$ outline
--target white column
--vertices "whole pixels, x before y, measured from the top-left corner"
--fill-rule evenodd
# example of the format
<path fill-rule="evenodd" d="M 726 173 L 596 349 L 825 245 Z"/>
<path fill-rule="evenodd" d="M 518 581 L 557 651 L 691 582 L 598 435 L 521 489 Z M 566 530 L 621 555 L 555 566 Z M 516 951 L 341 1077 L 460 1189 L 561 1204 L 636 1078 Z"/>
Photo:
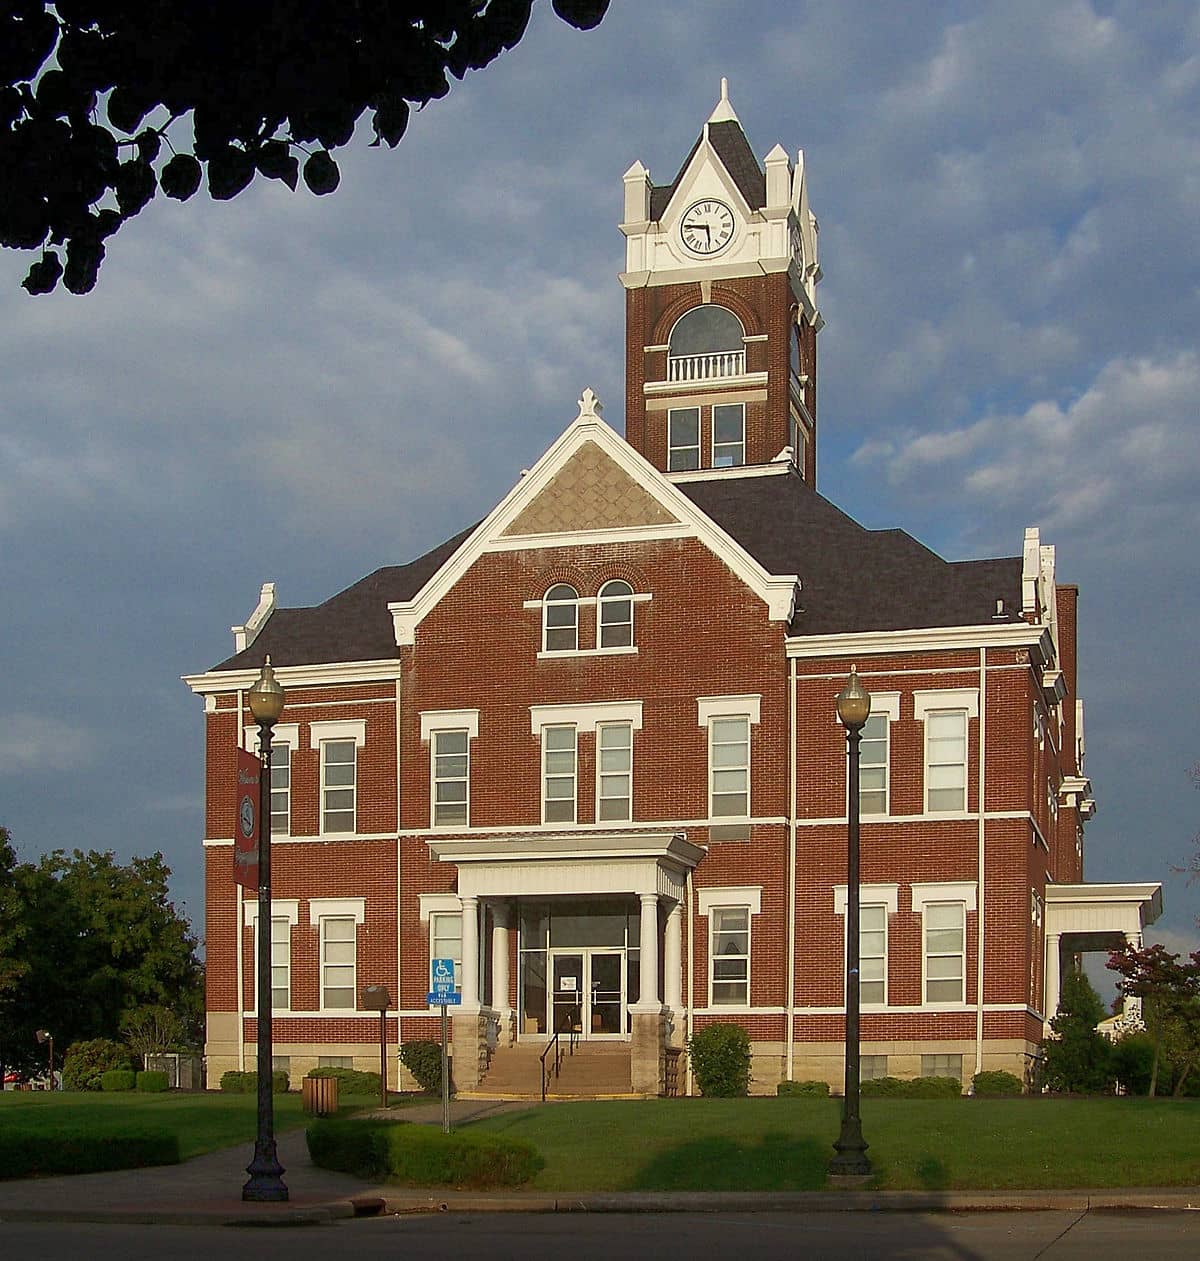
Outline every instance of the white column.
<path fill-rule="evenodd" d="M 661 1002 L 658 990 L 658 894 L 641 894 L 640 945 L 640 997 L 638 1003 L 631 1006 L 631 1010 L 638 1012 L 657 1012 L 661 1010 Z"/>
<path fill-rule="evenodd" d="M 1057 1013 L 1059 1003 L 1061 976 L 1061 934 L 1047 934 L 1045 941 L 1044 1016 L 1047 1025 Z"/>
<path fill-rule="evenodd" d="M 509 913 L 507 905 L 497 904 L 492 907 L 492 982 L 491 1005 L 501 1016 L 502 1020 L 506 1017 L 509 1010 Z"/>
<path fill-rule="evenodd" d="M 664 944 L 664 1003 L 673 1013 L 679 1013 L 682 1008 L 682 952 L 681 948 L 683 909 L 682 904 L 677 902 L 672 907 L 667 917 Z"/>
<path fill-rule="evenodd" d="M 462 997 L 461 1012 L 478 1011 L 480 1005 L 479 982 L 479 904 L 477 896 L 462 896 L 461 900 L 462 910 Z"/>

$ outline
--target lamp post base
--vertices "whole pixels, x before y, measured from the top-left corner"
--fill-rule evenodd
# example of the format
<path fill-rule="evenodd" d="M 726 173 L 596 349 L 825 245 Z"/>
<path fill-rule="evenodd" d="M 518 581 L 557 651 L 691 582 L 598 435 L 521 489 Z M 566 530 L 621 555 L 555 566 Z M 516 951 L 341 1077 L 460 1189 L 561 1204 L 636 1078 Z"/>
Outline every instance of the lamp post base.
<path fill-rule="evenodd" d="M 284 1171 L 277 1157 L 275 1142 L 273 1138 L 264 1142 L 256 1142 L 254 1155 L 246 1170 L 251 1176 L 243 1186 L 242 1197 L 243 1201 L 266 1202 L 286 1202 L 289 1198 L 289 1191 L 281 1178 Z"/>
<path fill-rule="evenodd" d="M 866 1154 L 868 1145 L 863 1138 L 860 1124 L 857 1118 L 848 1118 L 843 1121 L 841 1134 L 833 1146 L 837 1154 L 831 1159 L 828 1167 L 831 1178 L 867 1178 L 873 1173 L 870 1161 Z"/>

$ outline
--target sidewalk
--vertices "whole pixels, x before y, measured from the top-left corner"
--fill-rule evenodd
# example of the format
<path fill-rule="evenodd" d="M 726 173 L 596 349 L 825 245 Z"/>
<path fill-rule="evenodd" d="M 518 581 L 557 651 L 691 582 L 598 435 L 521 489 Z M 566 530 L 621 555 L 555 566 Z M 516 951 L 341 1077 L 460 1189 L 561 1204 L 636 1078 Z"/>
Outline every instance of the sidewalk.
<path fill-rule="evenodd" d="M 350 1175 L 319 1169 L 310 1164 L 302 1128 L 281 1135 L 277 1145 L 291 1199 L 283 1204 L 244 1203 L 240 1197 L 253 1144 L 215 1151 L 178 1165 L 53 1178 L 0 1181 L 0 1220 L 193 1225 L 319 1225 L 354 1216 L 438 1211 L 549 1212 L 769 1212 L 1037 1210 L 1200 1210 L 1200 1188 L 991 1192 L 910 1192 L 844 1191 L 760 1193 L 561 1193 L 521 1191 L 485 1193 L 372 1186 Z M 452 1102 L 452 1120 L 457 1125 L 488 1114 L 530 1104 L 472 1100 Z M 398 1120 L 441 1125 L 439 1103 L 388 1113 Z"/>

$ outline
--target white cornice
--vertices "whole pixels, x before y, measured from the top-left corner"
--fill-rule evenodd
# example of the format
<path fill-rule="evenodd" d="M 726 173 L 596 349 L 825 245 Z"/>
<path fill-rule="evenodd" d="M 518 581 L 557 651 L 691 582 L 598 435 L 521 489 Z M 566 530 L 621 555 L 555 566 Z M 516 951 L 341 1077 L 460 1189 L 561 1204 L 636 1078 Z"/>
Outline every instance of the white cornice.
<path fill-rule="evenodd" d="M 796 466 L 790 459 L 759 465 L 747 465 L 718 469 L 709 468 L 666 473 L 667 480 L 675 484 L 724 480 L 735 478 L 745 478 L 771 476 L 792 472 Z"/>
<path fill-rule="evenodd" d="M 1047 628 L 1021 622 L 993 625 L 938 627 L 789 637 L 785 640 L 786 656 L 804 659 L 850 655 L 866 656 L 966 648 L 995 647 L 999 648 L 1034 647 L 1044 654 L 1050 651 L 1050 637 Z"/>
<path fill-rule="evenodd" d="M 401 666 L 399 660 L 391 659 L 275 667 L 275 676 L 285 688 L 362 683 L 384 680 L 391 681 L 400 678 Z M 233 692 L 250 688 L 260 675 L 260 668 L 256 666 L 250 669 L 205 672 L 200 674 L 181 676 L 183 680 L 194 693 L 201 695 Z"/>
<path fill-rule="evenodd" d="M 751 387 L 767 385 L 769 374 L 763 370 L 724 377 L 705 378 L 700 380 L 646 382 L 643 386 L 643 393 L 648 396 L 676 393 L 687 394 L 696 393 L 699 386 L 707 392 L 733 390 L 741 390 Z"/>

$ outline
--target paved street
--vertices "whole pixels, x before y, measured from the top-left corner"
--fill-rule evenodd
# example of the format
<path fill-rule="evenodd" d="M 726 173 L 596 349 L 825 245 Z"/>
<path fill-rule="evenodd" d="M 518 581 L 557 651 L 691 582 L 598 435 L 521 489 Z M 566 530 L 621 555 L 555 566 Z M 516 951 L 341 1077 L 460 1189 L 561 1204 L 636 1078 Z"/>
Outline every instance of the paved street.
<path fill-rule="evenodd" d="M 975 1213 L 660 1214 L 429 1214 L 345 1221 L 332 1225 L 272 1229 L 31 1223 L 0 1223 L 0 1254 L 8 1257 L 35 1256 L 42 1261 L 82 1257 L 92 1261 L 159 1261 L 166 1255 L 173 1261 L 240 1261 L 286 1250 L 290 1261 L 309 1261 L 351 1252 L 358 1259 L 403 1258 L 407 1261 L 450 1261 L 475 1254 L 493 1261 L 612 1261 L 613 1257 L 672 1258 L 753 1252 L 756 1261 L 802 1258 L 892 1258 L 931 1261 L 1094 1261 L 1106 1258 L 1151 1258 L 1155 1261 L 1193 1261 L 1200 1250 L 1200 1215 L 1181 1212 L 1091 1213 L 1028 1211 Z"/>

